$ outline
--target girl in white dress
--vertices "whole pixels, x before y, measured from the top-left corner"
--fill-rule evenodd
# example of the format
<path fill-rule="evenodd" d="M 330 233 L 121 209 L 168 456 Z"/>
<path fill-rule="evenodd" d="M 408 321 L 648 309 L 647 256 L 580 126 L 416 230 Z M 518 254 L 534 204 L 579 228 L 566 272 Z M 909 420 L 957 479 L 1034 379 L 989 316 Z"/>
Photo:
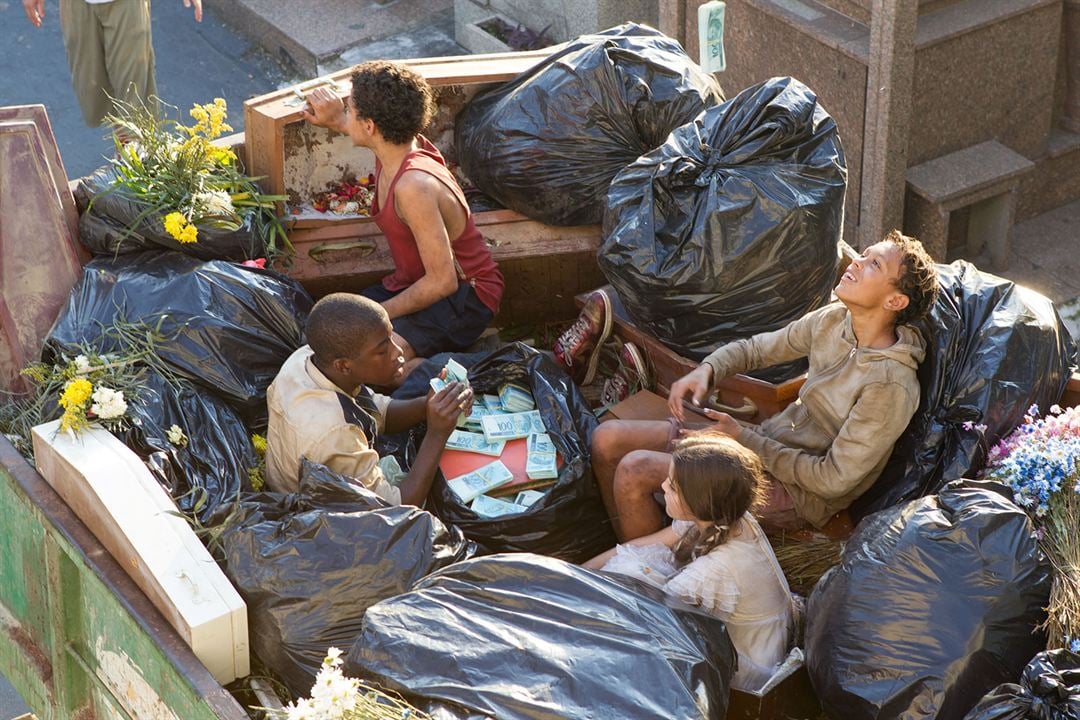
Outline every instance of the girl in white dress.
<path fill-rule="evenodd" d="M 674 524 L 656 533 L 619 545 L 587 562 L 584 566 L 637 577 L 723 620 L 738 655 L 738 669 L 731 686 L 746 690 L 760 689 L 788 654 L 794 627 L 794 606 L 788 585 L 768 541 L 750 511 L 762 502 L 765 486 L 763 468 L 756 454 L 726 436 L 706 432 L 684 437 L 674 448 L 669 473 L 663 484 L 667 512 Z"/>

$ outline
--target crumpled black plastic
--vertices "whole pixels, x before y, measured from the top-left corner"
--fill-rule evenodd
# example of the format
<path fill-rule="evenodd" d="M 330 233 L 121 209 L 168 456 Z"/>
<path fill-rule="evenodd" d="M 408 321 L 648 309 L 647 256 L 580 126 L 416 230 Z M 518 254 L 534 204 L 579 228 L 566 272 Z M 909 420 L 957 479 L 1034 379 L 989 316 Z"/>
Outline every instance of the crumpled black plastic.
<path fill-rule="evenodd" d="M 132 423 L 119 437 L 143 459 L 160 484 L 168 490 L 182 511 L 193 515 L 204 523 L 222 505 L 237 500 L 241 492 L 251 490 L 248 471 L 259 464 L 247 428 L 239 414 L 216 396 L 185 380 L 170 383 L 157 373 L 147 370 L 137 397 L 128 403 Z M 181 446 L 168 441 L 167 432 L 173 424 L 179 426 L 187 438 L 186 444 Z"/>
<path fill-rule="evenodd" d="M 322 466 L 303 460 L 299 491 L 292 494 L 264 493 L 250 495 L 230 509 L 221 537 L 225 572 L 247 604 L 252 650 L 279 676 L 292 693 L 307 697 L 329 646 L 347 649 L 360 632 L 363 613 L 373 604 L 408 590 L 415 581 L 431 572 L 471 556 L 476 548 L 455 529 L 446 527 L 430 513 L 413 506 L 393 506 Z"/>
<path fill-rule="evenodd" d="M 1067 650 L 1055 650 L 1037 654 L 1025 668 L 1019 685 L 1012 683 L 1002 684 L 989 693 L 965 716 L 964 720 L 1080 720 L 1080 656 Z"/>
<path fill-rule="evenodd" d="M 81 342 L 88 342 L 108 353 L 122 349 L 103 332 L 118 320 L 158 327 L 165 338 L 157 344 L 158 356 L 179 374 L 201 385 L 233 405 L 253 428 L 266 424 L 265 393 L 288 355 L 303 344 L 303 326 L 314 301 L 297 281 L 275 272 L 246 267 L 224 261 L 203 261 L 175 252 L 148 252 L 109 258 L 99 256 L 84 267 L 83 274 L 45 341 L 53 348 L 71 348 Z"/>
<path fill-rule="evenodd" d="M 458 161 L 470 180 L 482 191 L 506 207 L 551 225 L 575 225 L 597 223 L 602 219 L 608 184 L 623 167 L 664 142 L 670 132 L 695 117 L 704 109 L 723 101 L 723 94 L 714 77 L 696 65 L 676 41 L 651 28 L 629 23 L 592 35 L 584 35 L 508 83 L 478 95 L 457 115 L 455 138 Z"/>
<path fill-rule="evenodd" d="M 232 231 L 200 226 L 196 243 L 181 243 L 164 231 L 163 213 L 151 212 L 129 228 L 147 210 L 146 206 L 136 202 L 128 191 L 121 187 L 110 190 L 116 178 L 116 171 L 110 166 L 104 166 L 90 175 L 80 179 L 74 194 L 80 212 L 79 233 L 80 240 L 93 254 L 110 256 L 145 251 L 177 251 L 204 260 L 243 260 L 265 257 L 269 228 L 260 226 L 250 215 L 238 230 Z"/>
<path fill-rule="evenodd" d="M 498 518 L 480 517 L 450 490 L 440 472 L 429 495 L 429 508 L 445 522 L 461 529 L 467 537 L 478 542 L 491 552 L 531 552 L 558 557 L 573 562 L 582 562 L 614 546 L 616 541 L 591 470 L 589 442 L 598 422 L 577 387 L 565 372 L 546 356 L 524 344 L 514 343 L 496 351 L 469 369 L 469 383 L 476 393 L 496 393 L 503 384 L 516 383 L 529 387 L 551 438 L 563 460 L 558 479 L 526 512 Z"/>
<path fill-rule="evenodd" d="M 484 557 L 457 564 L 421 580 L 412 591 L 370 607 L 362 631 L 349 653 L 344 670 L 390 688 L 443 717 L 496 717 L 500 720 L 547 720 L 553 718 L 711 718 L 724 719 L 736 657 L 723 622 L 633 579 L 595 572 L 554 559 L 525 554 Z"/>
<path fill-rule="evenodd" d="M 699 360 L 721 344 L 780 328 L 828 302 L 839 265 L 847 169 L 836 125 L 810 89 L 793 78 L 777 77 L 751 87 L 672 132 L 667 141 L 622 170 L 609 186 L 598 264 L 619 295 L 633 323 L 684 356 Z"/>
<path fill-rule="evenodd" d="M 1044 619 L 1051 583 L 1051 567 L 1038 548 L 1028 516 L 1008 499 L 1008 489 L 991 483 L 960 481 L 939 492 L 864 518 L 847 544 L 841 561 L 821 579 L 809 598 L 805 647 L 810 678 L 826 713 L 835 720 L 931 719 L 958 720 L 990 689 L 1018 676 L 1028 659 L 1045 644 L 1045 635 L 1034 630 Z"/>
<path fill-rule="evenodd" d="M 1076 361 L 1073 341 L 1050 300 L 1032 290 L 982 271 L 966 261 L 958 260 L 948 265 L 938 265 L 942 292 L 927 318 L 916 324 L 927 343 L 927 355 L 917 371 L 921 387 L 920 405 L 875 484 L 852 504 L 850 511 L 856 519 L 882 508 L 934 492 L 953 479 L 975 476 L 985 465 L 989 449 L 1019 425 L 1033 403 L 1045 412 L 1060 399 Z M 973 426 L 986 424 L 985 434 Z"/>

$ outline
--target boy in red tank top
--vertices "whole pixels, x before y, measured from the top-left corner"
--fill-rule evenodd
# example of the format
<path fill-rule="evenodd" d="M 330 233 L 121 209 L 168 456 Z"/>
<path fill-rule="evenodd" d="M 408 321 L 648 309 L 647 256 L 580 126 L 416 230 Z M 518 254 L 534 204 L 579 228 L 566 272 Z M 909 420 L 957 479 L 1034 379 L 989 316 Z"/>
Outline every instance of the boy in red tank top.
<path fill-rule="evenodd" d="M 376 157 L 376 194 L 371 216 L 385 235 L 396 267 L 393 273 L 360 293 L 382 304 L 392 321 L 395 341 L 403 348 L 407 373 L 423 359 L 439 352 L 464 350 L 477 340 L 498 310 L 504 286 L 503 278 L 472 218 L 465 196 L 438 149 L 420 134 L 434 113 L 433 91 L 425 79 L 402 64 L 374 60 L 357 66 L 351 75 L 352 89 L 345 103 L 324 87 L 310 93 L 303 115 L 311 123 L 347 134 L 355 145 L 371 149 Z"/>

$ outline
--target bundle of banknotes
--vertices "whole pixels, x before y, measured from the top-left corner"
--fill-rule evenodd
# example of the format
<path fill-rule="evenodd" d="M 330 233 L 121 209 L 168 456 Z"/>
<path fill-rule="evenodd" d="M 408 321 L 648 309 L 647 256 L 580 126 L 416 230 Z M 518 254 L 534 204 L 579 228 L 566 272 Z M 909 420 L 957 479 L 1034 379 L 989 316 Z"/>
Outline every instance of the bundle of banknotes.
<path fill-rule="evenodd" d="M 450 449 L 477 453 L 494 457 L 501 457 L 506 444 L 506 440 L 488 441 L 484 434 L 459 430 L 453 430 L 446 443 L 446 448 Z"/>
<path fill-rule="evenodd" d="M 440 392 L 451 383 L 456 381 L 468 384 L 467 377 L 468 373 L 467 369 L 451 358 L 444 367 L 445 373 L 445 377 L 435 376 L 429 382 L 430 386 L 436 393 Z"/>
<path fill-rule="evenodd" d="M 527 412 L 504 414 L 491 414 L 482 418 L 481 425 L 484 434 L 489 442 L 503 441 L 526 437 L 532 434 L 545 433 L 546 429 L 540 414 L 536 409 Z"/>
<path fill-rule="evenodd" d="M 530 391 L 522 386 L 511 384 L 506 384 L 500 388 L 498 397 L 502 408 L 505 412 L 515 413 L 524 412 L 536 409 L 536 405 Z"/>
<path fill-rule="evenodd" d="M 528 435 L 527 444 L 527 451 L 526 474 L 529 479 L 536 480 L 556 479 L 558 475 L 556 456 L 556 449 L 550 437 L 545 433 L 537 433 Z"/>
<path fill-rule="evenodd" d="M 447 482 L 449 488 L 455 493 L 462 503 L 468 504 L 478 497 L 512 480 L 514 475 L 500 460 L 496 460 L 473 471 L 454 478 Z"/>
<path fill-rule="evenodd" d="M 470 506 L 472 510 L 482 517 L 497 517 L 524 512 L 539 500 L 544 497 L 545 493 L 534 490 L 518 492 L 512 501 L 500 498 L 491 497 L 487 495 L 480 495 L 473 500 Z"/>

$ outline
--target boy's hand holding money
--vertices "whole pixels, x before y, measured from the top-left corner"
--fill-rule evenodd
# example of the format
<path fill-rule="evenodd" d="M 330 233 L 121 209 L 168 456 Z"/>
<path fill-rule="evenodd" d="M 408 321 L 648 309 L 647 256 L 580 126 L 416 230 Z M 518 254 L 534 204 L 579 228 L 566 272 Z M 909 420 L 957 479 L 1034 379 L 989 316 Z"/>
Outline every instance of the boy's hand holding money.
<path fill-rule="evenodd" d="M 429 393 L 426 412 L 426 418 L 429 433 L 435 432 L 441 434 L 444 438 L 449 436 L 455 428 L 459 416 L 471 408 L 473 400 L 473 390 L 460 381 L 454 381 L 438 392 Z"/>

